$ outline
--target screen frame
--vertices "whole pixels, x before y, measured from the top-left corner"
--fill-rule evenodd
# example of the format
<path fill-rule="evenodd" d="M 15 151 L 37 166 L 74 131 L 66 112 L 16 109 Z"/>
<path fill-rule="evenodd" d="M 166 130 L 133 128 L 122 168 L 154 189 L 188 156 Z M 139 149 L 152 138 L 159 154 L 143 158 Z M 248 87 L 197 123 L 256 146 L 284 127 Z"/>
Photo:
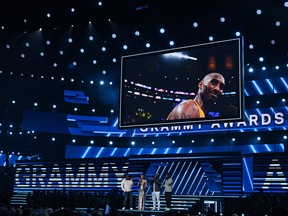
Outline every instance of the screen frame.
<path fill-rule="evenodd" d="M 177 125 L 181 125 L 205 123 L 235 122 L 237 121 L 239 122 L 244 121 L 244 111 L 245 107 L 244 94 L 244 38 L 242 35 L 241 37 L 204 43 L 174 48 L 141 53 L 130 55 L 122 56 L 121 59 L 120 87 L 119 111 L 118 122 L 118 128 L 121 129 L 137 128 L 156 127 L 161 127 Z M 125 92 L 124 83 L 124 76 L 125 72 L 124 68 L 126 59 L 133 58 L 138 58 L 142 56 L 157 55 L 167 54 L 175 52 L 180 52 L 184 50 L 204 47 L 212 47 L 216 45 L 222 45 L 221 44 L 232 43 L 237 43 L 238 63 L 238 94 L 239 111 L 237 116 L 233 117 L 226 118 L 206 119 L 196 119 L 174 120 L 170 120 L 155 122 L 147 123 L 143 123 L 139 122 L 126 124 L 123 121 L 123 115 L 126 106 L 123 100 Z"/>

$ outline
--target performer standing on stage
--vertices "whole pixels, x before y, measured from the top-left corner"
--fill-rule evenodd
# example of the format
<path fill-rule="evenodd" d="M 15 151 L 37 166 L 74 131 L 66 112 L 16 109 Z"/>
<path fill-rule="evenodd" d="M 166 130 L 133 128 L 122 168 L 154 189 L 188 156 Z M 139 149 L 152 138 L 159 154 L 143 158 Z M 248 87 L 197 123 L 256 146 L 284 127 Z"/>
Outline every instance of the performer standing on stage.
<path fill-rule="evenodd" d="M 162 184 L 161 183 L 159 179 L 159 175 L 157 172 L 152 178 L 150 184 L 151 182 L 152 188 L 152 196 L 153 206 L 152 210 L 156 210 L 156 199 L 157 201 L 157 209 L 159 212 L 160 208 L 160 188 Z"/>
<path fill-rule="evenodd" d="M 125 209 L 127 202 L 128 198 L 129 200 L 129 204 L 130 210 L 134 210 L 133 209 L 132 205 L 133 207 L 132 192 L 133 182 L 132 178 L 128 175 L 126 175 L 126 177 L 122 180 L 121 184 L 121 188 L 123 191 L 125 196 L 124 199 L 123 205 L 123 209 Z"/>
<path fill-rule="evenodd" d="M 145 208 L 146 192 L 147 185 L 147 181 L 144 176 L 143 173 L 140 177 L 140 179 L 138 183 L 139 189 L 138 206 L 138 210 L 144 210 Z"/>
<path fill-rule="evenodd" d="M 171 174 L 169 173 L 167 173 L 165 177 L 165 181 L 164 185 L 165 189 L 165 195 L 166 205 L 166 209 L 164 210 L 169 211 L 171 210 L 171 201 L 172 189 L 173 179 L 171 178 Z"/>

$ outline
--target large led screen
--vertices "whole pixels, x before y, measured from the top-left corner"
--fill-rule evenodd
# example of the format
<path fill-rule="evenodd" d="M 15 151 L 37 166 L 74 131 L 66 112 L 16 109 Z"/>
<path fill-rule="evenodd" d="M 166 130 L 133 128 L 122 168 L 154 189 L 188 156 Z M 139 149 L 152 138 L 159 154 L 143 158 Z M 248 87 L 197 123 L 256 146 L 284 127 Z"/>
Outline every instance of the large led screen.
<path fill-rule="evenodd" d="M 121 57 L 120 99 L 119 128 L 148 127 L 211 122 L 234 121 L 242 121 L 244 112 L 243 89 L 243 60 L 242 37 L 214 42 L 201 44 L 177 48 L 125 56 Z"/>

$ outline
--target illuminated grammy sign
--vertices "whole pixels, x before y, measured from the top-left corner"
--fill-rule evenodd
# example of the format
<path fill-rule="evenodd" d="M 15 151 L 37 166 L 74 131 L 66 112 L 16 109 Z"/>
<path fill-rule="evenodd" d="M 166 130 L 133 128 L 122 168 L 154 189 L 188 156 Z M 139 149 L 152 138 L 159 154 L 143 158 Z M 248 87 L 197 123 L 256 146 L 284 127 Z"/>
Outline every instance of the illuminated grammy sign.
<path fill-rule="evenodd" d="M 218 131 L 227 130 L 238 130 L 253 129 L 257 128 L 258 129 L 265 128 L 270 127 L 268 128 L 279 127 L 285 125 L 285 121 L 287 121 L 287 109 L 285 114 L 285 112 L 266 113 L 254 114 L 246 114 L 246 121 L 236 122 L 226 122 L 207 124 L 183 125 L 159 127 L 145 128 L 140 128 L 134 135 L 147 134 L 157 134 L 177 133 L 181 132 L 183 133 L 191 131 L 196 132 Z"/>

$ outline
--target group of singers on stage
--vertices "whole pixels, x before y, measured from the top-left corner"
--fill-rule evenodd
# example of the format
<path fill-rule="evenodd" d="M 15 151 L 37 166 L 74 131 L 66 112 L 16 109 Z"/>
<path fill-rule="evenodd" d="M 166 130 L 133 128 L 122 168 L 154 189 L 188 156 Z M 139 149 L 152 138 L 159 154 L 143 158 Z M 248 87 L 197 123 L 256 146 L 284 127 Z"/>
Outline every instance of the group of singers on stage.
<path fill-rule="evenodd" d="M 152 196 L 153 206 L 152 210 L 160 210 L 160 188 L 164 186 L 165 196 L 166 206 L 165 211 L 167 211 L 171 210 L 171 199 L 173 180 L 170 173 L 166 173 L 164 184 L 162 184 L 159 178 L 159 174 L 157 172 L 150 180 Z M 127 208 L 126 207 L 127 202 L 129 199 L 129 204 L 130 210 L 133 210 L 133 205 L 132 192 L 133 182 L 132 178 L 128 175 L 122 180 L 121 185 L 121 189 L 123 190 L 125 197 L 124 195 L 123 209 Z M 138 183 L 136 184 L 139 188 L 138 193 L 139 197 L 138 198 L 138 210 L 145 210 L 146 190 L 148 186 L 147 180 L 146 180 L 144 175 L 142 174 Z M 156 203 L 157 201 L 157 205 L 156 207 Z"/>

